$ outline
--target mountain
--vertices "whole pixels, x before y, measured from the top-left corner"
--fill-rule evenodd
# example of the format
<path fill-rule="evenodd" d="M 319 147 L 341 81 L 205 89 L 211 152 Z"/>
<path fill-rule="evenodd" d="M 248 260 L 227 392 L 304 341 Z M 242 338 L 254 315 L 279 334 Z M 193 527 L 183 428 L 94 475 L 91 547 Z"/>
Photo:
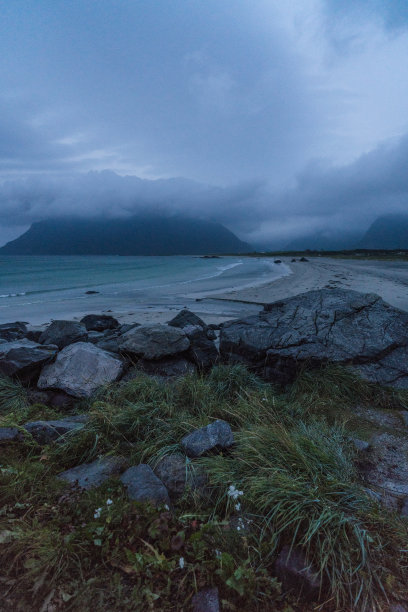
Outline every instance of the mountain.
<path fill-rule="evenodd" d="M 359 248 L 372 249 L 408 249 L 408 215 L 403 215 L 392 214 L 379 217 L 371 225 L 358 245 Z"/>
<path fill-rule="evenodd" d="M 354 249 L 361 239 L 363 232 L 350 230 L 352 231 L 331 231 L 317 232 L 316 234 L 300 237 L 293 240 L 285 246 L 285 250 L 293 251 L 312 250 L 320 250 L 329 251 L 349 249 Z"/>
<path fill-rule="evenodd" d="M 51 219 L 34 223 L 23 235 L 0 248 L 0 254 L 5 255 L 176 255 L 191 254 L 191 255 L 247 252 L 253 249 L 246 243 L 241 241 L 230 231 L 219 223 L 178 216 L 171 217 L 145 216 L 138 216 L 124 219 Z"/>

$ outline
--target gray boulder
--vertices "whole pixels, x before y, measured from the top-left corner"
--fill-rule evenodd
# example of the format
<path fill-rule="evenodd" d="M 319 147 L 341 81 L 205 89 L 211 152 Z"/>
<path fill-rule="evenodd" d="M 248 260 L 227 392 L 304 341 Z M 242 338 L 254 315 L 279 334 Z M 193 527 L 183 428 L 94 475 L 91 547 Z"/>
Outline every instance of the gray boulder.
<path fill-rule="evenodd" d="M 81 430 L 84 426 L 84 414 L 79 417 L 68 417 L 64 419 L 47 421 L 40 421 L 28 422 L 23 426 L 26 431 L 31 434 L 34 439 L 40 444 L 47 444 L 70 433 Z"/>
<path fill-rule="evenodd" d="M 23 439 L 23 436 L 19 429 L 12 427 L 0 427 L 0 445 L 11 442 L 19 441 Z"/>
<path fill-rule="evenodd" d="M 209 339 L 207 333 L 199 327 L 188 327 L 183 329 L 187 335 L 190 342 L 189 356 L 199 369 L 205 371 L 211 368 L 219 359 L 219 353 L 213 340 Z"/>
<path fill-rule="evenodd" d="M 349 365 L 367 380 L 400 388 L 408 388 L 408 314 L 389 305 L 376 295 L 359 293 L 341 289 L 323 289 L 312 291 L 265 306 L 263 312 L 247 318 L 224 323 L 220 337 L 220 352 L 225 360 L 245 363 L 254 368 L 267 379 L 284 383 L 291 382 L 301 368 L 318 366 L 327 362 Z"/>
<path fill-rule="evenodd" d="M 183 449 L 189 457 L 199 457 L 211 450 L 216 449 L 225 449 L 231 446 L 234 441 L 230 425 L 226 422 L 222 420 L 217 420 L 202 428 L 198 429 L 187 435 L 181 441 L 181 445 Z"/>
<path fill-rule="evenodd" d="M 110 477 L 118 475 L 125 470 L 128 464 L 127 460 L 121 457 L 108 456 L 97 460 L 91 463 L 83 464 L 67 470 L 58 474 L 58 478 L 67 482 L 74 486 L 77 486 L 84 489 L 90 489 L 98 486 Z"/>
<path fill-rule="evenodd" d="M 207 330 L 207 326 L 203 320 L 194 313 L 187 309 L 183 309 L 172 319 L 168 323 L 168 325 L 182 329 L 189 326 L 199 327 L 203 330 Z"/>
<path fill-rule="evenodd" d="M 192 601 L 192 612 L 220 612 L 220 606 L 218 590 L 217 588 L 206 588 L 201 590 L 193 596 Z"/>
<path fill-rule="evenodd" d="M 193 363 L 182 357 L 169 357 L 169 358 L 156 361 L 141 360 L 137 363 L 139 374 L 141 370 L 151 376 L 157 376 L 165 378 L 178 378 L 196 372 L 196 368 Z M 128 379 L 132 377 L 129 375 Z"/>
<path fill-rule="evenodd" d="M 44 367 L 39 378 L 37 385 L 40 389 L 60 389 L 75 397 L 89 397 L 101 386 L 117 380 L 123 372 L 123 364 L 121 360 L 90 343 L 79 342 L 66 347 L 59 353 L 55 362 Z"/>
<path fill-rule="evenodd" d="M 139 464 L 141 465 L 131 467 L 123 473 L 120 479 L 127 489 L 127 493 L 130 499 L 139 502 L 149 502 L 155 505 L 166 504 L 170 504 L 168 492 L 162 481 L 158 478 L 147 464 Z"/>
<path fill-rule="evenodd" d="M 20 339 L 26 336 L 27 332 L 27 328 L 25 322 L 14 322 L 12 323 L 0 324 L 0 339 L 4 340 L 9 341 Z"/>
<path fill-rule="evenodd" d="M 158 324 L 152 325 L 144 325 L 132 328 L 121 337 L 119 345 L 122 352 L 149 360 L 156 360 L 181 353 L 189 349 L 190 343 L 184 331 L 180 329 L 166 325 Z"/>
<path fill-rule="evenodd" d="M 97 346 L 102 349 L 109 352 L 117 354 L 120 354 L 119 339 L 118 337 L 110 337 L 106 338 L 106 337 L 97 342 L 96 345 Z"/>
<path fill-rule="evenodd" d="M 193 466 L 190 461 L 180 453 L 176 453 L 166 456 L 160 460 L 154 469 L 154 472 L 163 483 L 171 496 L 175 498 L 180 497 L 184 492 L 187 485 L 193 490 L 201 489 L 207 484 L 207 478 L 202 468 Z"/>
<path fill-rule="evenodd" d="M 109 315 L 104 315 L 90 314 L 83 317 L 80 322 L 85 325 L 87 331 L 95 331 L 102 332 L 108 330 L 117 329 L 119 326 L 119 322 L 113 317 Z"/>
<path fill-rule="evenodd" d="M 291 548 L 288 546 L 284 546 L 279 555 L 275 563 L 275 574 L 282 583 L 284 591 L 293 590 L 296 597 L 302 595 L 303 598 L 313 601 L 319 597 L 320 587 L 320 581 L 317 570 L 309 565 L 304 554 L 300 549 Z"/>
<path fill-rule="evenodd" d="M 0 343 L 0 374 L 12 377 L 16 377 L 25 382 L 30 382 L 35 379 L 38 375 L 42 366 L 54 358 L 57 353 L 57 346 L 45 346 L 23 338 L 23 339 Z"/>
<path fill-rule="evenodd" d="M 87 332 L 85 327 L 82 323 L 75 321 L 55 320 L 47 327 L 41 335 L 39 342 L 42 344 L 55 344 L 60 350 L 69 345 L 76 342 L 82 341 L 87 339 Z"/>

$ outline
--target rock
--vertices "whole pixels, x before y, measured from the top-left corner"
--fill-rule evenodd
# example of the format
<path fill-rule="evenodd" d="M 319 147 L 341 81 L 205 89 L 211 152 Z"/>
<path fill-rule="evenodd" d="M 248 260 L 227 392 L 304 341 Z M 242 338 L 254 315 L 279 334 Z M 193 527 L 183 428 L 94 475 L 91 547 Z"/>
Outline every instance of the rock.
<path fill-rule="evenodd" d="M 181 496 L 184 492 L 187 485 L 193 490 L 201 489 L 207 484 L 207 477 L 201 467 L 192 466 L 191 461 L 186 457 L 180 453 L 174 453 L 176 454 L 168 455 L 161 459 L 154 469 L 154 472 L 163 483 L 172 497 L 176 498 Z"/>
<path fill-rule="evenodd" d="M 392 604 L 389 609 L 389 612 L 408 612 L 408 607 L 399 603 L 397 604 Z"/>
<path fill-rule="evenodd" d="M 87 295 L 99 294 L 101 292 L 94 290 L 89 290 L 84 293 Z"/>
<path fill-rule="evenodd" d="M 187 327 L 183 329 L 187 335 L 190 342 L 189 356 L 199 369 L 205 371 L 211 368 L 219 359 L 219 353 L 213 341 L 209 339 L 207 333 L 199 327 Z"/>
<path fill-rule="evenodd" d="M 44 367 L 39 378 L 37 385 L 40 389 L 60 389 L 75 397 L 90 397 L 99 387 L 119 379 L 123 370 L 123 362 L 109 353 L 89 343 L 78 342 L 65 347 L 58 355 L 55 362 Z"/>
<path fill-rule="evenodd" d="M 151 360 L 155 360 L 181 353 L 187 350 L 190 346 L 190 342 L 183 330 L 166 325 L 157 324 L 151 325 L 144 325 L 136 327 L 123 334 L 120 340 L 119 345 L 122 352 Z"/>
<path fill-rule="evenodd" d="M 141 465 L 131 467 L 124 472 L 120 479 L 127 488 L 127 492 L 130 499 L 139 502 L 149 502 L 155 505 L 165 504 L 169 505 L 170 501 L 167 489 L 162 482 L 154 473 L 148 464 L 139 464 Z"/>
<path fill-rule="evenodd" d="M 275 563 L 275 574 L 282 583 L 284 591 L 293 590 L 296 597 L 301 596 L 311 602 L 319 597 L 320 583 L 317 570 L 309 565 L 303 552 L 299 549 L 290 548 L 289 546 L 284 546 L 281 551 Z"/>
<path fill-rule="evenodd" d="M 96 344 L 100 341 L 102 341 L 106 338 L 103 332 L 91 331 L 88 332 L 87 341 Z"/>
<path fill-rule="evenodd" d="M 98 486 L 110 477 L 118 475 L 125 470 L 128 465 L 127 460 L 121 457 L 107 456 L 90 463 L 77 466 L 60 473 L 57 477 L 62 480 L 66 481 L 72 485 L 75 485 L 84 489 L 90 489 Z"/>
<path fill-rule="evenodd" d="M 201 590 L 193 596 L 192 601 L 192 612 L 220 612 L 220 605 L 218 592 L 218 588 L 206 588 Z"/>
<path fill-rule="evenodd" d="M 282 262 L 282 261 L 278 259 L 273 261 L 275 262 L 273 263 L 277 264 L 281 264 Z"/>
<path fill-rule="evenodd" d="M 40 338 L 43 332 L 40 330 L 28 330 L 28 331 L 25 336 L 28 340 L 39 343 Z"/>
<path fill-rule="evenodd" d="M 81 323 L 76 321 L 54 320 L 43 332 L 40 337 L 40 344 L 55 344 L 60 350 L 69 345 L 76 342 L 87 340 L 87 332 L 85 326 Z"/>
<path fill-rule="evenodd" d="M 119 328 L 119 322 L 113 317 L 109 315 L 102 315 L 90 314 L 83 317 L 80 322 L 85 325 L 87 331 L 95 331 L 102 332 L 106 330 L 111 330 Z"/>
<path fill-rule="evenodd" d="M 69 409 L 73 407 L 75 402 L 73 397 L 61 391 L 55 391 L 50 389 L 44 390 L 40 390 L 36 388 L 30 388 L 27 390 L 28 400 L 30 404 L 44 404 L 44 405 L 59 409 Z"/>
<path fill-rule="evenodd" d="M 130 371 L 128 375 L 128 379 L 134 378 L 136 373 L 140 373 L 140 370 L 152 376 L 157 376 L 169 378 L 169 377 L 176 378 L 185 376 L 196 372 L 196 368 L 193 363 L 184 358 L 178 357 L 172 357 L 158 361 L 154 361 L 142 360 L 138 361 L 138 368 L 132 376 Z"/>
<path fill-rule="evenodd" d="M 42 366 L 54 358 L 57 353 L 57 346 L 46 346 L 24 339 L 5 342 L 0 344 L 0 374 L 12 377 L 16 377 L 23 382 L 31 382 L 36 379 Z"/>
<path fill-rule="evenodd" d="M 119 342 L 119 338 L 117 337 L 113 337 L 111 338 L 105 338 L 101 340 L 99 340 L 96 344 L 97 347 L 103 350 L 107 351 L 111 353 L 120 354 Z"/>
<path fill-rule="evenodd" d="M 23 439 L 23 435 L 19 429 L 12 427 L 0 427 L 0 445 L 11 442 L 19 441 Z"/>
<path fill-rule="evenodd" d="M 142 326 L 138 323 L 134 323 L 130 324 L 122 324 L 118 330 L 120 335 L 122 335 L 134 328 L 137 327 L 139 327 Z"/>
<path fill-rule="evenodd" d="M 369 443 L 365 441 L 358 438 L 352 437 L 350 437 L 350 440 L 358 452 L 366 451 L 369 447 Z"/>
<path fill-rule="evenodd" d="M 269 380 L 282 383 L 292 382 L 301 368 L 318 366 L 328 362 L 350 366 L 367 380 L 400 388 L 408 388 L 408 314 L 387 304 L 379 296 L 340 289 L 322 289 L 305 293 L 265 306 L 263 312 L 246 318 L 224 323 L 220 338 L 220 352 L 225 360 L 246 363 Z"/>
<path fill-rule="evenodd" d="M 167 324 L 174 327 L 180 328 L 184 328 L 190 326 L 196 326 L 200 327 L 204 330 L 206 330 L 207 326 L 203 320 L 194 313 L 187 309 L 183 309 L 171 320 Z"/>
<path fill-rule="evenodd" d="M 292 263 L 297 262 L 297 259 L 296 258 L 292 258 L 291 261 Z"/>
<path fill-rule="evenodd" d="M 302 257 L 298 260 L 301 262 L 307 262 L 309 261 L 306 257 Z"/>
<path fill-rule="evenodd" d="M 230 425 L 226 422 L 222 420 L 217 420 L 202 428 L 198 429 L 187 435 L 181 440 L 181 445 L 186 453 L 190 457 L 198 457 L 213 449 L 225 449 L 231 446 L 234 441 Z"/>
<path fill-rule="evenodd" d="M 399 412 L 405 425 L 408 426 L 408 412 L 407 410 L 403 410 Z"/>
<path fill-rule="evenodd" d="M 11 341 L 15 340 L 20 339 L 26 336 L 27 332 L 27 328 L 25 323 L 21 322 L 14 322 L 12 323 L 0 324 L 0 338 L 7 341 Z"/>
<path fill-rule="evenodd" d="M 66 417 L 68 418 L 58 420 L 29 422 L 24 425 L 24 429 L 40 444 L 47 444 L 63 436 L 72 432 L 81 430 L 84 426 L 84 422 L 73 417 Z"/>

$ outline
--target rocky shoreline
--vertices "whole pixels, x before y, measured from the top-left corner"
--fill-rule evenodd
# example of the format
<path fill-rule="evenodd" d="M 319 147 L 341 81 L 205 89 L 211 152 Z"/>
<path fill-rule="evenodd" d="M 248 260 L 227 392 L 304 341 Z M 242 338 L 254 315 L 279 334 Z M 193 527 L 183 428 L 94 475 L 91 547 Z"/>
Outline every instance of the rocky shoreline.
<path fill-rule="evenodd" d="M 324 289 L 309 292 L 267 305 L 259 314 L 218 325 L 207 325 L 191 311 L 183 310 L 166 324 L 141 325 L 136 322 L 122 325 L 111 315 L 86 314 L 80 321 L 53 321 L 43 332 L 30 330 L 25 323 L 17 322 L 0 325 L 0 374 L 20 382 L 26 387 L 29 400 L 65 413 L 60 419 L 29 421 L 19 427 L 0 427 L 0 445 L 19 443 L 29 436 L 39 445 L 55 444 L 84 429 L 89 421 L 89 414 L 72 414 L 79 402 L 91 399 L 114 383 L 125 384 L 143 373 L 163 381 L 173 381 L 194 373 L 205 374 L 218 364 L 242 364 L 270 383 L 280 386 L 292 383 L 300 373 L 327 365 L 342 366 L 369 383 L 393 389 L 408 389 L 408 314 L 389 305 L 378 296 L 341 289 Z M 126 456 L 106 455 L 60 472 L 56 477 L 80 490 L 90 490 L 116 475 L 124 486 L 131 501 L 170 507 L 188 489 L 199 495 L 206 495 L 207 473 L 198 464 L 195 473 L 186 473 L 186 463 L 216 453 L 228 453 L 235 443 L 233 428 L 229 422 L 218 418 L 186 433 L 178 442 L 180 451 L 165 456 L 152 467 L 147 463 L 132 464 Z M 386 508 L 404 517 L 408 515 L 408 435 L 398 438 L 396 431 L 407 426 L 408 411 L 378 423 L 379 415 L 371 416 L 381 428 L 368 442 L 356 435 L 348 436 L 357 454 L 360 474 L 366 485 L 366 493 Z M 314 572 L 304 573 L 308 563 L 302 552 L 283 548 L 276 562 L 276 574 L 286 589 L 295 587 L 312 599 L 318 596 L 320 587 Z M 214 612 L 221 609 L 216 589 L 205 589 L 197 595 L 193 609 Z M 361 418 L 371 421 L 366 409 Z"/>

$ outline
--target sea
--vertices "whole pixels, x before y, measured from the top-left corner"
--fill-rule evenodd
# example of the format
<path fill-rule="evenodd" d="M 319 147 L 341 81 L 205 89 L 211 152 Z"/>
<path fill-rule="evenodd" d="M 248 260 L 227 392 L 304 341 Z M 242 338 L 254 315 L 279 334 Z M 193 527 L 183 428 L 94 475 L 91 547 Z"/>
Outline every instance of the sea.
<path fill-rule="evenodd" d="M 242 304 L 234 300 L 220 300 L 216 295 L 228 291 L 238 291 L 243 288 L 266 284 L 290 273 L 289 267 L 284 264 L 275 264 L 272 260 L 264 258 L 236 257 L 205 258 L 194 256 L 24 256 L 0 256 L 0 323 L 19 320 L 35 325 L 46 323 L 53 319 L 72 319 L 88 313 L 112 312 L 118 314 L 130 314 L 149 309 L 174 311 L 186 307 L 198 312 L 230 317 L 239 316 L 242 312 Z M 259 306 L 248 304 L 248 312 L 259 311 Z"/>

